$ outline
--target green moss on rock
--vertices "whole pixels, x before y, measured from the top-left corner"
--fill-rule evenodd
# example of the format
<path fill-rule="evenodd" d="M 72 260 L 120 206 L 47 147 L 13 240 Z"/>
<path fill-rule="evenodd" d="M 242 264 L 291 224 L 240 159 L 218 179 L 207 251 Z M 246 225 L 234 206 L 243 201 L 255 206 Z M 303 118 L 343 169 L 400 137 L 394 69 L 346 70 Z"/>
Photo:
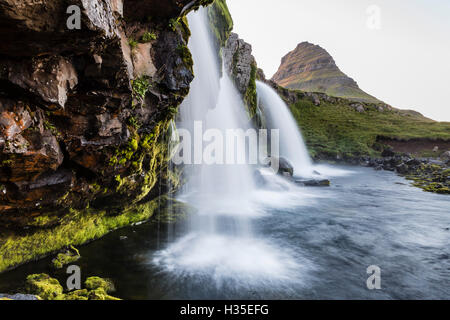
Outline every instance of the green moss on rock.
<path fill-rule="evenodd" d="M 122 300 L 120 299 L 109 295 L 101 288 L 98 289 L 90 291 L 88 296 L 89 300 Z"/>
<path fill-rule="evenodd" d="M 133 97 L 140 99 L 142 103 L 145 98 L 148 91 L 151 86 L 150 82 L 148 77 L 144 76 L 141 77 L 136 79 L 132 81 L 132 85 Z"/>
<path fill-rule="evenodd" d="M 184 64 L 190 68 L 194 65 L 192 64 L 194 64 L 192 55 L 189 49 L 186 45 L 182 44 L 180 44 L 177 48 L 176 50 L 179 55 L 182 59 Z"/>
<path fill-rule="evenodd" d="M 218 48 L 224 47 L 233 29 L 234 24 L 232 18 L 225 0 L 216 0 L 208 7 L 208 14 L 210 22 L 211 27 L 217 43 Z"/>
<path fill-rule="evenodd" d="M 130 142 L 124 149 L 124 153 L 118 151 L 118 159 L 126 159 L 136 164 L 136 169 L 141 170 L 144 160 L 147 168 L 145 172 L 137 172 L 133 175 L 123 177 L 116 175 L 115 193 L 109 202 L 124 199 L 130 199 L 127 207 L 123 208 L 123 202 L 117 210 L 113 206 L 109 209 L 98 210 L 89 206 L 84 210 L 72 209 L 67 209 L 63 212 L 42 213 L 35 224 L 41 226 L 45 224 L 45 228 L 34 228 L 18 233 L 14 230 L 0 229 L 0 272 L 13 268 L 27 262 L 39 259 L 72 245 L 78 246 L 90 241 L 98 239 L 111 231 L 137 223 L 149 220 L 157 210 L 163 207 L 166 202 L 165 198 L 161 199 L 154 195 L 148 199 L 148 196 L 160 178 L 165 178 L 160 173 L 166 173 L 170 156 L 168 139 L 169 135 L 165 134 L 170 131 L 170 124 L 172 120 L 168 118 L 159 122 L 150 133 L 146 133 L 136 136 L 136 143 Z M 167 178 L 174 184 L 175 175 L 167 174 Z M 67 257 L 62 257 L 56 264 L 65 263 Z M 103 188 L 94 188 L 103 192 Z"/>
<path fill-rule="evenodd" d="M 85 301 L 89 300 L 89 292 L 87 289 L 83 289 L 81 290 L 77 290 L 70 292 L 66 294 L 62 294 L 56 297 L 54 300 L 68 300 Z"/>
<path fill-rule="evenodd" d="M 450 169 L 446 168 L 446 167 L 434 164 L 423 164 L 415 170 L 409 172 L 406 178 L 413 181 L 413 185 L 417 187 L 421 188 L 425 191 L 440 194 L 450 194 L 450 181 L 449 177 Z"/>
<path fill-rule="evenodd" d="M 155 32 L 147 31 L 142 35 L 141 40 L 141 42 L 146 43 L 150 42 L 157 39 L 157 36 Z"/>
<path fill-rule="evenodd" d="M 69 210 L 70 220 L 52 228 L 44 229 L 39 229 L 23 234 L 5 231 L 1 234 L 0 239 L 0 272 L 4 271 L 29 261 L 36 260 L 44 257 L 65 247 L 72 245 L 78 246 L 101 237 L 114 230 L 136 223 L 150 219 L 158 208 L 158 198 L 147 203 L 135 205 L 123 211 L 122 214 L 112 214 L 105 210 L 97 210 L 90 208 L 81 211 L 73 209 Z"/>
<path fill-rule="evenodd" d="M 250 79 L 249 84 L 247 90 L 245 94 L 244 100 L 247 107 L 249 118 L 255 120 L 255 123 L 261 123 L 261 121 L 255 118 L 258 114 L 258 101 L 256 87 L 256 77 L 258 68 L 257 67 L 256 63 L 254 62 L 251 67 Z"/>
<path fill-rule="evenodd" d="M 58 255 L 52 260 L 52 264 L 55 269 L 60 269 L 62 268 L 66 265 L 70 264 L 80 259 L 81 258 L 80 254 L 78 250 L 72 246 L 70 246 L 69 249 L 65 250 L 66 251 L 62 253 L 58 253 Z"/>
<path fill-rule="evenodd" d="M 87 279 L 85 285 L 87 289 L 83 289 L 64 293 L 63 288 L 57 279 L 52 278 L 47 274 L 34 274 L 28 276 L 26 280 L 26 289 L 28 293 L 35 295 L 44 300 L 121 300 L 118 298 L 108 295 L 108 292 L 112 291 L 114 287 L 113 283 L 109 280 L 98 277 L 91 277 Z"/>
<path fill-rule="evenodd" d="M 112 281 L 108 279 L 104 279 L 96 276 L 92 277 L 90 277 L 86 279 L 85 284 L 86 289 L 90 290 L 103 289 L 106 293 L 110 293 L 115 291 L 115 289 L 114 285 Z"/>
<path fill-rule="evenodd" d="M 52 300 L 63 293 L 63 288 L 60 284 L 57 279 L 52 278 L 46 274 L 34 274 L 28 276 L 26 280 L 26 289 L 27 293 L 32 294 L 38 295 L 40 297 L 45 300 Z"/>

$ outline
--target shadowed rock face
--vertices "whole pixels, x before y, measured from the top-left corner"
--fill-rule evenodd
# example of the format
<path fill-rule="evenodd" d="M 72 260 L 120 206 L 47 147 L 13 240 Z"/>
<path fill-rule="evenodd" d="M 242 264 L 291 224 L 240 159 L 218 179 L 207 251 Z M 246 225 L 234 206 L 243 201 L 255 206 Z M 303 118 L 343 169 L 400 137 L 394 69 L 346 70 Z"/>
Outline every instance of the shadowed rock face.
<path fill-rule="evenodd" d="M 87 206 L 110 209 L 117 213 L 143 199 L 151 200 L 153 188 L 160 182 L 156 173 L 167 166 L 165 151 L 167 132 L 177 106 L 182 102 L 193 79 L 192 60 L 186 46 L 189 36 L 189 28 L 181 19 L 174 26 L 169 20 L 178 18 L 181 13 L 212 1 L 164 0 L 135 1 L 131 0 L 77 0 L 68 2 L 57 0 L 0 0 L 0 99 L 0 227 L 26 227 L 42 214 L 65 214 L 70 209 L 83 209 Z M 69 30 L 66 25 L 68 5 L 77 5 L 81 10 L 81 30 Z M 155 40 L 141 41 L 144 34 L 152 31 Z"/>
<path fill-rule="evenodd" d="M 256 65 L 256 61 L 252 54 L 252 46 L 241 39 L 236 33 L 231 33 L 223 52 L 225 66 L 225 70 L 231 75 L 235 82 L 235 83 L 238 90 L 244 97 L 251 80 L 252 65 Z"/>
<path fill-rule="evenodd" d="M 223 59 L 225 70 L 233 80 L 236 87 L 242 96 L 246 106 L 248 115 L 257 127 L 264 127 L 264 121 L 262 111 L 259 109 L 257 101 L 256 80 L 258 77 L 258 70 L 256 61 L 252 53 L 252 46 L 239 38 L 239 34 L 231 33 L 223 49 Z"/>
<path fill-rule="evenodd" d="M 346 98 L 358 101 L 376 103 L 380 101 L 361 90 L 356 82 L 344 74 L 337 66 L 334 60 L 327 51 L 319 46 L 307 42 L 303 42 L 298 45 L 296 49 L 289 53 L 283 58 L 279 69 L 272 79 L 276 83 L 285 88 L 302 90 L 308 92 L 318 92 L 325 93 L 330 96 Z"/>
<path fill-rule="evenodd" d="M 85 50 L 88 45 L 94 43 L 99 45 L 107 39 L 112 39 L 118 35 L 115 13 L 111 4 L 120 1 L 90 0 L 61 1 L 43 0 L 1 0 L 0 5 L 0 34 L 3 43 L 0 49 L 0 53 L 16 56 L 26 56 L 38 54 L 58 53 L 69 50 L 75 52 Z M 81 10 L 83 25 L 82 30 L 67 30 L 67 9 L 69 5 L 77 5 Z"/>
<path fill-rule="evenodd" d="M 124 12 L 125 18 L 131 18 L 136 20 L 149 19 L 154 19 L 158 20 L 163 19 L 168 19 L 179 16 L 186 11 L 194 9 L 200 5 L 207 5 L 213 2 L 213 0 L 196 0 L 198 1 L 188 0 L 169 1 L 161 0 L 148 0 L 144 1 L 140 0 L 125 0 Z"/>

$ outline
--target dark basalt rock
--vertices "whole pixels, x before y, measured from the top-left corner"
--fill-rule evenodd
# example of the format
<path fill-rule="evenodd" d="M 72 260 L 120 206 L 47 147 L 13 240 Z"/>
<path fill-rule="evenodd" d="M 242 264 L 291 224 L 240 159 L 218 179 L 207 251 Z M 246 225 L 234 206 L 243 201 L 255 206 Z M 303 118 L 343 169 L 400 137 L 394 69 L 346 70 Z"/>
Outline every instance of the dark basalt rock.
<path fill-rule="evenodd" d="M 48 231 L 47 238 L 51 239 L 52 227 L 70 222 L 73 216 L 90 208 L 107 211 L 108 217 L 128 212 L 138 205 L 149 203 L 159 196 L 159 190 L 166 191 L 167 179 L 174 179 L 177 175 L 159 175 L 168 168 L 167 140 L 170 135 L 170 124 L 189 89 L 193 76 L 193 61 L 187 45 L 190 31 L 181 14 L 210 3 L 210 0 L 144 0 L 140 1 L 124 0 L 74 0 L 69 5 L 77 5 L 81 10 L 81 30 L 70 30 L 66 27 L 68 2 L 55 0 L 27 1 L 0 0 L 0 35 L 2 42 L 0 49 L 0 255 L 5 258 L 0 264 L 0 271 L 45 254 L 45 249 L 39 247 L 39 254 L 33 252 L 31 241 L 13 248 L 25 251 L 9 262 L 5 256 L 12 251 L 3 245 L 6 235 L 16 235 L 15 230 L 33 230 L 43 228 Z M 153 31 L 154 39 L 143 42 L 142 35 Z M 86 234 L 85 242 L 96 237 L 96 232 Z M 147 212 L 141 216 L 148 218 L 152 212 Z"/>
<path fill-rule="evenodd" d="M 45 1 L 29 1 L 1 0 L 0 5 L 0 35 L 2 42 L 0 49 L 0 54 L 7 55 L 14 57 L 21 56 L 30 56 L 58 54 L 65 52 L 72 52 L 77 53 L 89 51 L 93 48 L 102 47 L 107 41 L 119 38 L 116 13 L 108 0 L 93 0 L 89 1 L 79 0 L 70 1 L 70 5 L 77 5 L 81 10 L 82 30 L 68 30 L 67 25 L 68 16 L 67 11 L 69 4 L 64 1 L 49 0 Z M 114 0 L 113 4 L 121 1 Z"/>
<path fill-rule="evenodd" d="M 408 173 L 409 169 L 408 165 L 407 165 L 404 163 L 401 164 L 396 167 L 396 171 L 400 174 L 404 174 Z"/>
<path fill-rule="evenodd" d="M 223 57 L 225 70 L 233 80 L 237 89 L 243 97 L 247 110 L 247 112 L 253 123 L 257 127 L 265 127 L 265 119 L 264 114 L 258 105 L 256 87 L 256 80 L 258 77 L 258 70 L 256 61 L 252 53 L 252 46 L 241 39 L 236 33 L 231 33 L 225 46 L 223 49 Z"/>
<path fill-rule="evenodd" d="M 51 105 L 51 109 L 60 108 L 64 108 L 67 98 L 67 92 L 73 89 L 78 83 L 78 77 L 74 67 L 68 60 L 60 56 L 50 56 L 52 57 L 38 58 L 31 60 L 10 61 L 6 60 L 2 62 L 2 67 L 5 76 L 2 80 L 7 81 L 27 93 L 33 95 L 42 100 L 43 104 Z"/>
<path fill-rule="evenodd" d="M 144 1 L 140 0 L 124 0 L 124 18 L 136 20 L 157 19 L 159 20 L 168 19 L 179 16 L 179 15 L 195 8 L 200 4 L 207 5 L 211 3 L 211 0 L 201 0 L 197 1 L 189 0 L 167 1 L 155 0 L 148 0 Z"/>
<path fill-rule="evenodd" d="M 274 160 L 278 161 L 278 165 L 279 169 L 277 173 L 281 175 L 292 177 L 294 173 L 294 168 L 292 164 L 287 159 L 283 157 L 277 158 L 273 157 L 275 158 L 271 158 L 269 164 L 268 162 L 268 166 L 272 166 L 272 161 Z"/>
<path fill-rule="evenodd" d="M 241 39 L 236 33 L 231 33 L 226 46 L 223 50 L 223 52 L 225 67 L 229 74 L 233 76 L 238 91 L 244 96 L 248 88 L 251 78 L 252 65 L 256 64 L 255 59 L 252 54 L 252 46 Z"/>
<path fill-rule="evenodd" d="M 295 180 L 295 183 L 298 184 L 305 186 L 316 187 L 329 187 L 331 184 L 332 183 L 328 180 L 325 179 L 321 180 Z"/>
<path fill-rule="evenodd" d="M 391 149 L 385 149 L 382 153 L 382 157 L 391 157 L 395 156 L 395 152 Z"/>

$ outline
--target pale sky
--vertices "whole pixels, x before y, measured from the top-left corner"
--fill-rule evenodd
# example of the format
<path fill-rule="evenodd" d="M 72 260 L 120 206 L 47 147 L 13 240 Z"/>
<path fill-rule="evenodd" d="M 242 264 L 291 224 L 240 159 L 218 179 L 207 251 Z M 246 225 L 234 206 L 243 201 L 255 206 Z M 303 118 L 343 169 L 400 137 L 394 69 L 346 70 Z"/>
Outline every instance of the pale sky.
<path fill-rule="evenodd" d="M 264 70 L 267 78 L 271 78 L 278 68 L 282 57 L 295 48 L 298 43 L 306 41 L 323 46 L 334 58 L 339 68 L 349 76 L 355 79 L 363 90 L 397 108 L 416 110 L 428 117 L 441 121 L 450 121 L 450 0 L 260 0 L 226 0 L 235 23 L 234 31 L 253 46 L 253 52 L 260 68 Z M 379 24 L 371 9 L 379 8 L 380 15 Z"/>

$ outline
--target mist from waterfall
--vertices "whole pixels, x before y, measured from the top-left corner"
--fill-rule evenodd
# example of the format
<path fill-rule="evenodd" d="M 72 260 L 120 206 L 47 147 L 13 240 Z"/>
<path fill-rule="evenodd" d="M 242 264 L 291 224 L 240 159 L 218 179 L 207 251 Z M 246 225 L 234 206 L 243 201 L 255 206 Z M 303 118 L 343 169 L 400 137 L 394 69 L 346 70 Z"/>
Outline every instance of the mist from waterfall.
<path fill-rule="evenodd" d="M 314 171 L 312 162 L 300 130 L 295 121 L 288 107 L 274 89 L 262 82 L 258 81 L 256 82 L 258 99 L 259 104 L 266 116 L 267 125 L 269 129 L 280 129 L 280 155 L 288 160 L 294 166 L 294 175 L 304 177 L 312 177 Z"/>

